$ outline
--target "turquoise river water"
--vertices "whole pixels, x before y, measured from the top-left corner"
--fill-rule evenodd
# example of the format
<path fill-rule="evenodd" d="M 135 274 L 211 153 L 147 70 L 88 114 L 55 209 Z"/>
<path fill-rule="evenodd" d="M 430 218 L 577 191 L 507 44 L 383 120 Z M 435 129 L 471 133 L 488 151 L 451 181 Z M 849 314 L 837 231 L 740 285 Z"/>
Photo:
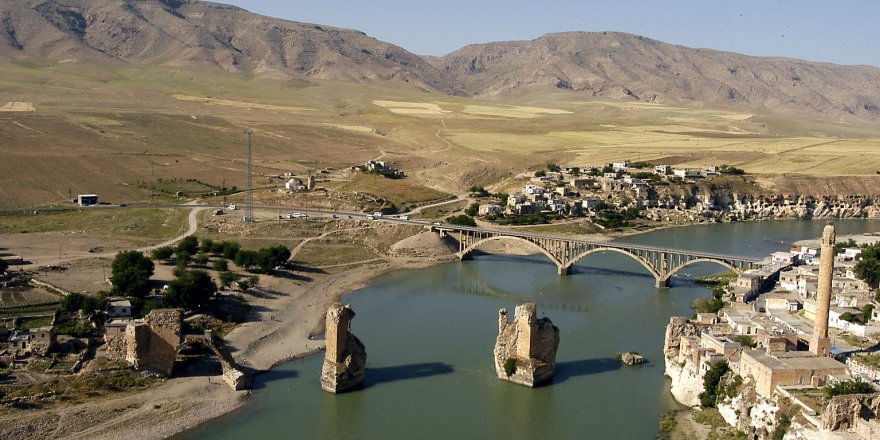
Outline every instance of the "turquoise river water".
<path fill-rule="evenodd" d="M 663 376 L 662 336 L 670 315 L 691 315 L 690 302 L 709 293 L 686 277 L 722 271 L 722 266 L 709 264 L 693 265 L 672 280 L 670 289 L 655 289 L 653 278 L 637 262 L 617 253 L 594 254 L 581 261 L 570 276 L 557 276 L 556 267 L 542 256 L 519 257 L 488 255 L 471 260 L 388 274 L 344 298 L 357 313 L 351 329 L 365 344 L 368 355 L 366 384 L 361 390 L 335 396 L 320 390 L 321 355 L 285 364 L 257 377 L 254 394 L 243 408 L 179 436 L 183 439 L 577 439 L 655 439 L 658 433 L 658 416 L 678 406 L 669 392 L 668 380 Z M 549 316 L 562 333 L 553 383 L 532 390 L 495 379 L 492 352 L 497 331 L 497 309 L 530 301 L 537 302 L 539 316 Z M 786 248 L 795 240 L 820 236 L 824 221 L 777 221 L 704 225 L 656 231 L 620 240 L 640 244 L 761 257 Z M 880 222 L 864 220 L 837 221 L 839 235 L 878 230 Z M 650 361 L 641 367 L 622 367 L 614 356 L 623 351 L 639 351 Z"/>

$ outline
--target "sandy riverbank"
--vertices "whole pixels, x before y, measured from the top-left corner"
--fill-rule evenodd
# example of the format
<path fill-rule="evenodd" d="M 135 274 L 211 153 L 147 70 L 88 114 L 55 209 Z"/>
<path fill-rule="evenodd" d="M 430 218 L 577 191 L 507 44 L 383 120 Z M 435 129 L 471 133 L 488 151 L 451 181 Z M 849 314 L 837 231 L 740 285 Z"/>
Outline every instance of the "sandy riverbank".
<path fill-rule="evenodd" d="M 323 349 L 323 341 L 310 339 L 312 335 L 322 331 L 323 315 L 328 306 L 342 296 L 363 287 L 376 277 L 393 271 L 420 268 L 453 260 L 452 247 L 429 232 L 406 240 L 394 249 L 393 254 L 407 255 L 418 249 L 419 256 L 391 256 L 332 274 L 308 273 L 311 281 L 299 283 L 279 277 L 261 276 L 261 293 L 249 299 L 253 311 L 250 321 L 233 330 L 226 339 L 237 361 L 257 371 L 265 371 L 284 361 L 304 356 Z M 43 410 L 5 412 L 0 417 L 0 438 L 11 440 L 39 438 L 104 439 L 153 439 L 166 438 L 232 411 L 246 403 L 249 391 L 234 392 L 216 377 L 199 376 L 170 379 L 147 391 Z"/>

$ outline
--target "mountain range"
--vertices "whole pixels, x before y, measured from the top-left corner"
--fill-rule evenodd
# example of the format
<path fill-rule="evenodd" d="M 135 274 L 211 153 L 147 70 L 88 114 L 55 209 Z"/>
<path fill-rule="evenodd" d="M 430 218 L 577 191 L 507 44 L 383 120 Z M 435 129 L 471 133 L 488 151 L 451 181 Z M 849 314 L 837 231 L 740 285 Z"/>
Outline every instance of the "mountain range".
<path fill-rule="evenodd" d="M 372 38 L 360 31 L 283 20 L 254 14 L 238 7 L 192 0 L 0 0 L 0 62 L 38 61 L 147 64 L 175 67 L 250 73 L 258 77 L 331 79 L 360 82 L 381 81 L 405 83 L 436 93 L 501 99 L 553 91 L 579 96 L 696 105 L 738 106 L 776 111 L 796 112 L 824 118 L 880 121 L 880 68 L 869 66 L 846 66 L 775 57 L 759 57 L 669 44 L 636 35 L 613 32 L 573 32 L 548 34 L 530 41 L 514 41 L 470 45 L 442 57 L 418 56 L 400 47 Z"/>

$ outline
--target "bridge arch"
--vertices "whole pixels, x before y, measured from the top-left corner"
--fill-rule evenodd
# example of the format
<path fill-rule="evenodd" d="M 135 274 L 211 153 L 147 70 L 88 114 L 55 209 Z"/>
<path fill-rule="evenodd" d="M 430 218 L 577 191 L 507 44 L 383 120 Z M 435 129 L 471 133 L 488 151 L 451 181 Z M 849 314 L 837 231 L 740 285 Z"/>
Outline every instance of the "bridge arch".
<path fill-rule="evenodd" d="M 638 262 L 647 269 L 650 274 L 659 282 L 662 276 L 657 269 L 646 260 L 632 253 L 622 249 L 610 247 L 598 247 L 581 253 L 571 259 L 566 263 L 560 267 L 560 273 L 569 273 L 572 266 L 580 260 L 593 253 L 610 251 L 619 253 L 630 257 Z"/>
<path fill-rule="evenodd" d="M 683 263 L 670 270 L 664 275 L 658 278 L 658 285 L 661 284 L 666 285 L 671 277 L 683 268 L 696 263 L 714 263 L 725 267 L 740 275 L 743 271 L 739 268 L 721 259 L 703 258 L 697 258 Z"/>
<path fill-rule="evenodd" d="M 475 242 L 467 247 L 461 250 L 458 254 L 460 260 L 464 260 L 468 256 L 475 250 L 487 242 L 498 240 L 512 240 L 526 243 L 537 249 L 555 264 L 556 264 L 562 274 L 563 263 L 558 260 L 556 256 L 551 253 L 539 244 L 521 237 L 502 235 L 498 235 L 485 238 Z"/>

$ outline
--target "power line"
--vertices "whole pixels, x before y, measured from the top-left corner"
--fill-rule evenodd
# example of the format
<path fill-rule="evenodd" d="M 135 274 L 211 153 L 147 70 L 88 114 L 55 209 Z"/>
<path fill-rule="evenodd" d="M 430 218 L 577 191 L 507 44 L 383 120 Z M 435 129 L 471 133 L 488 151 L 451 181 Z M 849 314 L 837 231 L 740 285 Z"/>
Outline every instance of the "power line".
<path fill-rule="evenodd" d="M 243 219 L 245 223 L 254 223 L 253 204 L 253 188 L 252 165 L 252 130 L 248 129 L 246 133 L 248 138 L 248 153 L 247 176 L 246 205 L 245 215 Z"/>

